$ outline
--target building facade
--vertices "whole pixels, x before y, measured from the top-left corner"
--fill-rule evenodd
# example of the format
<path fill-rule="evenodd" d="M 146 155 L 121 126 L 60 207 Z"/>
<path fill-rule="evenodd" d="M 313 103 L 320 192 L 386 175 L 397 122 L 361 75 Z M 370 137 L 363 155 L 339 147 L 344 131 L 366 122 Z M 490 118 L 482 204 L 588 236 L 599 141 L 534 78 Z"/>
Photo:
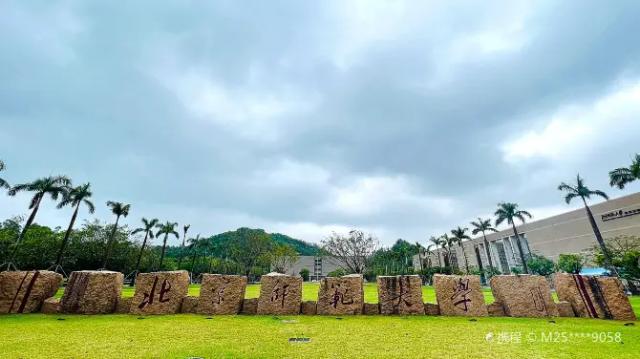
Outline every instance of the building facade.
<path fill-rule="evenodd" d="M 598 245 L 584 207 L 566 213 L 520 225 L 516 227 L 521 239 L 521 246 L 525 259 L 531 253 L 542 255 L 556 262 L 560 254 L 577 253 L 583 253 Z M 451 266 L 465 269 L 464 257 L 462 253 L 463 247 L 470 266 L 481 269 L 489 267 L 487 252 L 491 255 L 492 265 L 504 274 L 511 273 L 513 268 L 522 268 L 519 249 L 512 228 L 508 228 L 494 233 L 487 233 L 486 237 L 489 244 L 487 248 L 481 235 L 464 243 L 462 248 L 456 246 Z M 630 195 L 595 204 L 590 206 L 600 231 L 605 239 L 623 235 L 640 237 L 640 192 Z M 443 262 L 443 251 L 439 248 L 430 258 L 433 267 Z M 420 270 L 420 261 L 417 255 L 413 259 L 416 270 Z"/>
<path fill-rule="evenodd" d="M 326 256 L 299 256 L 297 261 L 288 268 L 285 274 L 292 275 L 299 275 L 300 271 L 304 268 L 308 269 L 310 274 L 309 280 L 314 281 L 318 281 L 326 276 L 331 272 L 344 267 L 340 265 L 340 260 L 334 257 Z"/>

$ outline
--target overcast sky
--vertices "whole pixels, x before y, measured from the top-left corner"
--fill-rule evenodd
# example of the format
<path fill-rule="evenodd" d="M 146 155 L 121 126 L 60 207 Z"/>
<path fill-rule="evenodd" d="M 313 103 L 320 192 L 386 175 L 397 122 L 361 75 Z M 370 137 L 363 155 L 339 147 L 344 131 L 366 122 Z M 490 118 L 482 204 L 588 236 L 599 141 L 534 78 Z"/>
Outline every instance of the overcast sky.
<path fill-rule="evenodd" d="M 66 174 L 77 184 L 92 182 L 97 219 L 112 221 L 106 200 L 129 202 L 133 209 L 123 222 L 136 227 L 142 216 L 193 224 L 190 232 L 208 235 L 248 225 L 317 243 L 333 231 L 360 229 L 373 233 L 386 245 L 398 238 L 419 242 L 481 216 L 490 216 L 499 201 L 517 202 L 539 219 L 568 210 L 556 186 L 580 173 L 590 185 L 616 197 L 640 191 L 639 183 L 622 191 L 608 187 L 607 171 L 630 164 L 633 153 L 640 152 L 640 1 L 438 1 L 337 1 L 62 1 L 0 1 L 0 157 L 8 167 L 1 175 L 14 185 L 47 175 Z M 39 223 L 66 228 L 72 209 L 59 210 L 47 199 L 36 219 Z M 27 214 L 28 196 L 0 197 L 0 218 Z M 92 218 L 84 211 L 80 219 Z"/>

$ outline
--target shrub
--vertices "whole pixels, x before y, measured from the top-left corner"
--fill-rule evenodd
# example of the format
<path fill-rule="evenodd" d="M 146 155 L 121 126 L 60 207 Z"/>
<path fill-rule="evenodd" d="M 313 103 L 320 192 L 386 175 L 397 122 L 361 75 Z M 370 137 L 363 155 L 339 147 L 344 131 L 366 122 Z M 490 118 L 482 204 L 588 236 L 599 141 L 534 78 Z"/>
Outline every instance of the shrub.
<path fill-rule="evenodd" d="M 583 256 L 579 254 L 559 254 L 558 267 L 561 271 L 568 273 L 579 274 L 583 267 L 585 260 Z"/>
<path fill-rule="evenodd" d="M 302 268 L 299 273 L 302 278 L 305 282 L 309 280 L 310 273 L 309 269 L 305 268 Z"/>
<path fill-rule="evenodd" d="M 531 272 L 531 273 L 544 276 L 547 276 L 555 272 L 555 268 L 554 262 L 544 256 L 533 254 L 527 262 L 527 264 Z"/>
<path fill-rule="evenodd" d="M 496 275 L 501 275 L 502 273 L 497 268 L 493 267 L 489 267 L 484 269 L 484 273 L 486 277 L 487 280 Z"/>
<path fill-rule="evenodd" d="M 347 274 L 346 270 L 342 268 L 339 268 L 335 270 L 328 273 L 327 276 L 330 277 L 338 277 L 342 276 L 347 275 Z"/>
<path fill-rule="evenodd" d="M 523 274 L 522 268 L 521 270 L 519 267 L 513 267 L 510 269 L 512 274 L 517 275 Z"/>

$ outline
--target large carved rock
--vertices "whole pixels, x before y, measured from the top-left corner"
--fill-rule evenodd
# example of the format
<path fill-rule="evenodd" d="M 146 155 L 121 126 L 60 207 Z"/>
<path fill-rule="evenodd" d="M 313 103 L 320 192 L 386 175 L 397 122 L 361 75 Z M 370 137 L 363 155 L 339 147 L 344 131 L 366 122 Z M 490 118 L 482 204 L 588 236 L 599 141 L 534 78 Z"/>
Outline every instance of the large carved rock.
<path fill-rule="evenodd" d="M 55 295 L 62 281 L 62 275 L 49 271 L 8 271 L 4 272 L 0 272 L 0 314 L 13 313 L 29 313 L 39 311 L 45 299 L 49 298 Z"/>
<path fill-rule="evenodd" d="M 499 275 L 491 278 L 490 282 L 495 301 L 501 303 L 504 309 L 505 315 L 513 317 L 554 317 L 558 316 L 558 310 L 552 298 L 550 289 L 548 283 L 544 277 L 535 275 Z"/>
<path fill-rule="evenodd" d="M 407 315 L 408 314 L 424 314 L 424 304 L 422 298 L 422 283 L 420 277 L 416 275 L 410 275 L 406 276 L 377 276 L 378 295 L 380 308 L 380 313 L 384 315 L 395 314 Z"/>
<path fill-rule="evenodd" d="M 436 274 L 434 277 L 434 284 L 437 300 L 441 315 L 450 316 L 487 316 L 488 314 L 484 301 L 484 297 L 481 290 L 480 277 L 476 275 L 464 275 L 466 276 Z"/>
<path fill-rule="evenodd" d="M 298 276 L 291 276 L 278 273 L 270 273 L 261 277 L 261 284 L 260 295 L 258 301 L 257 314 L 261 315 L 272 314 L 277 314 L 292 315 L 299 314 L 302 295 L 302 278 Z"/>
<path fill-rule="evenodd" d="M 364 298 L 363 283 L 363 276 L 355 274 L 337 278 L 333 277 L 329 277 L 321 279 L 318 295 L 317 313 L 320 315 L 339 315 L 362 314 Z"/>
<path fill-rule="evenodd" d="M 225 315 L 236 314 L 240 312 L 245 294 L 247 282 L 247 278 L 243 276 L 235 275 L 203 274 L 202 283 L 198 304 L 197 312 L 202 314 Z"/>
<path fill-rule="evenodd" d="M 98 314 L 113 313 L 116 308 L 117 302 L 121 294 L 124 277 L 122 273 L 109 271 L 75 271 L 72 272 L 61 301 L 61 312 L 66 313 L 89 314 Z"/>
<path fill-rule="evenodd" d="M 130 313 L 135 314 L 174 314 L 180 311 L 183 298 L 188 295 L 189 278 L 188 271 L 169 271 L 163 272 L 141 273 L 137 275 L 135 283 L 135 293 L 130 306 Z"/>
<path fill-rule="evenodd" d="M 42 305 L 41 309 L 41 313 L 46 314 L 56 314 L 60 312 L 60 300 L 53 297 L 45 299 L 45 300 Z"/>
<path fill-rule="evenodd" d="M 624 289 L 618 278 L 610 277 L 601 277 L 587 276 L 559 273 L 555 275 L 555 286 L 559 300 L 569 302 L 577 316 L 582 317 L 621 320 L 635 320 L 636 318 L 628 298 L 624 293 Z"/>

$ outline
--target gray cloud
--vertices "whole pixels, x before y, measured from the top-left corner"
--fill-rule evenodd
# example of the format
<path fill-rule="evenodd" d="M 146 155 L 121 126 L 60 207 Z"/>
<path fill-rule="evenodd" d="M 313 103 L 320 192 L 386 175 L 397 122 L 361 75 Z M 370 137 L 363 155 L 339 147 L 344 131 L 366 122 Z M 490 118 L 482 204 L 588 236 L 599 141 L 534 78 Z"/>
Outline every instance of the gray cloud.
<path fill-rule="evenodd" d="M 421 2 L 246 2 L 127 4 L 68 2 L 62 4 L 5 2 L 0 7 L 0 155 L 8 166 L 5 176 L 14 183 L 53 173 L 67 173 L 77 182 L 92 181 L 97 203 L 118 199 L 134 204 L 129 223 L 135 224 L 142 215 L 193 223 L 194 231 L 208 234 L 241 226 L 258 226 L 316 241 L 333 230 L 360 227 L 377 233 L 386 244 L 399 237 L 415 241 L 467 222 L 479 215 L 488 215 L 499 200 L 517 201 L 540 217 L 564 208 L 555 186 L 580 171 L 592 185 L 606 189 L 606 171 L 628 162 L 638 140 L 632 135 L 640 108 L 634 101 L 634 84 L 640 84 L 640 47 L 632 36 L 639 32 L 640 6 L 635 2 L 541 2 L 534 5 L 522 2 L 428 4 Z M 26 212 L 25 198 L 1 199 L 0 217 Z M 38 220 L 51 225 L 65 225 L 66 213 L 45 207 Z M 549 151 L 518 150 L 549 141 Z M 109 221 L 107 209 L 101 207 L 96 216 Z M 628 130 L 615 130 L 617 123 Z"/>

